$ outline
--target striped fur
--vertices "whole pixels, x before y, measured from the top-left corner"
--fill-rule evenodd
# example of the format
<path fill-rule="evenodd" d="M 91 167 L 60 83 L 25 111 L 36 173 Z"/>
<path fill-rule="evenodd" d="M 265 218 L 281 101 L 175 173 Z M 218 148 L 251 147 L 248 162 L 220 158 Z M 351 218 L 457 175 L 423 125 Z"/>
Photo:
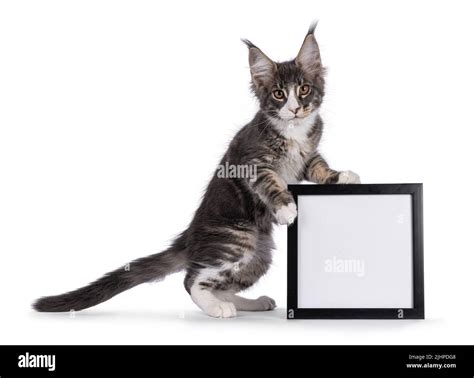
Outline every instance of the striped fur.
<path fill-rule="evenodd" d="M 186 271 L 184 286 L 196 304 L 210 316 L 221 317 L 235 316 L 238 310 L 269 310 L 275 307 L 274 301 L 266 296 L 253 300 L 240 297 L 235 294 L 252 286 L 270 267 L 273 249 L 272 228 L 275 223 L 290 224 L 296 215 L 296 207 L 287 188 L 288 183 L 297 182 L 305 178 L 318 183 L 338 183 L 339 173 L 331 168 L 317 151 L 323 130 L 323 123 L 318 111 L 324 95 L 324 72 L 312 27 L 306 37 L 297 58 L 291 61 L 278 63 L 272 61 L 250 42 L 246 41 L 248 47 L 253 90 L 260 103 L 260 109 L 252 121 L 241 129 L 233 139 L 219 165 L 257 166 L 256 177 L 221 177 L 215 173 L 187 230 L 182 233 L 167 251 L 131 262 L 129 271 L 123 268 L 115 270 L 87 286 L 65 294 L 40 299 L 33 305 L 37 311 L 60 311 L 81 310 L 100 303 L 123 291 L 142 283 L 160 279 L 171 273 L 182 270 Z M 291 93 L 291 107 L 285 107 L 286 99 L 278 97 L 283 93 Z M 304 85 L 310 86 L 309 93 L 302 95 Z M 344 180 L 349 181 L 355 176 L 347 175 Z"/>

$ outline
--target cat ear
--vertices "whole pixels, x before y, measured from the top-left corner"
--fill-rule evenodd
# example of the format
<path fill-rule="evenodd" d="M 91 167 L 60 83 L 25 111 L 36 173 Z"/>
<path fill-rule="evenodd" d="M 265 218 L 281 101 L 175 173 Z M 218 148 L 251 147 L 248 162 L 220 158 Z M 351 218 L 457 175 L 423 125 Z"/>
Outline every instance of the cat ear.
<path fill-rule="evenodd" d="M 314 31 L 318 22 L 313 22 L 310 27 L 303 43 L 297 56 L 295 60 L 297 66 L 303 70 L 307 75 L 313 77 L 317 74 L 322 72 L 322 65 L 319 48 L 314 35 Z"/>
<path fill-rule="evenodd" d="M 261 51 L 261 50 L 248 40 L 241 40 L 249 47 L 249 62 L 252 79 L 253 83 L 258 87 L 267 85 L 273 80 L 276 72 L 276 64 Z"/>

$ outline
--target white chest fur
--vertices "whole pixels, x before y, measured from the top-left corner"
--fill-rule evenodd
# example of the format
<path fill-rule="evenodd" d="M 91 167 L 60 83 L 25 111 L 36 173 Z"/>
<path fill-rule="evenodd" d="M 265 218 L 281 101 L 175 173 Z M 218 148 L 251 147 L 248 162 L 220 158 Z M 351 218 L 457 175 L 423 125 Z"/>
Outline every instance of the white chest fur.
<path fill-rule="evenodd" d="M 280 161 L 280 175 L 288 184 L 297 183 L 305 167 L 305 157 L 308 153 L 306 143 L 301 143 L 298 141 L 293 139 L 289 139 L 287 145 L 287 154 Z"/>
<path fill-rule="evenodd" d="M 287 141 L 287 151 L 286 155 L 281 157 L 279 166 L 280 170 L 280 176 L 289 184 L 298 182 L 304 170 L 307 156 L 311 153 L 311 146 L 307 136 L 315 121 L 318 112 L 313 112 L 312 114 L 304 119 L 300 120 L 281 121 L 275 124 Z"/>

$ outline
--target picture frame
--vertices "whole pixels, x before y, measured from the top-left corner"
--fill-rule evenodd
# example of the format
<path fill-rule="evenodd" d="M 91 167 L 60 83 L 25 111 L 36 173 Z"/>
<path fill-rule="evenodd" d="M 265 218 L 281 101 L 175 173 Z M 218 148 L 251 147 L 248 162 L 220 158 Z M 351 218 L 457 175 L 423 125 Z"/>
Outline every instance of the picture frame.
<path fill-rule="evenodd" d="M 298 215 L 293 224 L 288 227 L 288 274 L 287 319 L 424 319 L 423 219 L 423 185 L 418 183 L 406 184 L 289 185 L 288 189 L 292 194 L 298 209 Z"/>

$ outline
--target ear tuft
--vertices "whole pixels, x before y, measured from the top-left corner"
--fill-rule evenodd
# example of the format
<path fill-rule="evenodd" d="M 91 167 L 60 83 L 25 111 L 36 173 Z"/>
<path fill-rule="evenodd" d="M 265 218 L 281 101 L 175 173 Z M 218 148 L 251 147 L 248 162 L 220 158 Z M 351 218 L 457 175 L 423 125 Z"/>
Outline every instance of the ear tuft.
<path fill-rule="evenodd" d="M 249 49 L 253 47 L 256 47 L 252 42 L 247 39 L 242 38 L 241 40 Z"/>
<path fill-rule="evenodd" d="M 297 66 L 301 68 L 308 76 L 313 77 L 323 71 L 319 47 L 317 43 L 314 35 L 314 31 L 317 25 L 317 21 L 314 21 L 310 26 L 308 32 L 297 56 L 295 60 Z"/>
<path fill-rule="evenodd" d="M 246 44 L 249 49 L 249 62 L 252 79 L 253 83 L 257 87 L 263 86 L 270 83 L 273 79 L 276 72 L 276 66 L 274 62 L 263 53 L 260 49 L 247 39 L 242 39 L 242 42 Z"/>
<path fill-rule="evenodd" d="M 314 35 L 314 32 L 317 26 L 318 22 L 318 20 L 314 20 L 310 25 L 308 30 L 307 35 Z"/>

